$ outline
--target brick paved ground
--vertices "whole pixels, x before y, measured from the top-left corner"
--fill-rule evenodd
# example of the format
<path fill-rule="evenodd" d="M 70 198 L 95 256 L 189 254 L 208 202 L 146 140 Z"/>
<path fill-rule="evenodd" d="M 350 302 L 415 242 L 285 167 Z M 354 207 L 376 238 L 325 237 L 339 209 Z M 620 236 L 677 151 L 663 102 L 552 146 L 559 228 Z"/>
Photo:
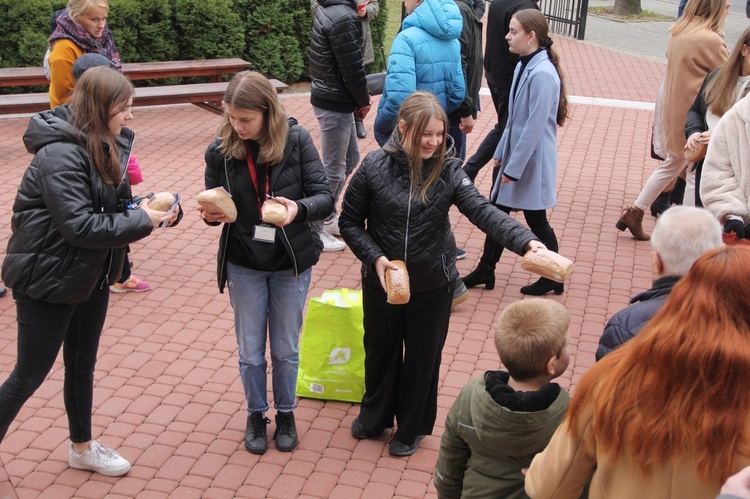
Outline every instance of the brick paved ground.
<path fill-rule="evenodd" d="M 355 441 L 348 432 L 359 407 L 346 403 L 302 400 L 296 412 L 301 443 L 294 453 L 280 453 L 272 448 L 263 456 L 250 455 L 242 445 L 246 416 L 238 368 L 232 315 L 227 294 L 218 295 L 215 280 L 215 256 L 220 229 L 205 226 L 196 214 L 194 197 L 203 187 L 203 152 L 212 137 L 220 118 L 192 106 L 137 109 L 133 127 L 138 133 L 135 149 L 146 179 L 136 192 L 168 190 L 182 193 L 186 215 L 179 227 L 160 231 L 133 246 L 134 274 L 150 281 L 154 290 L 141 294 L 113 295 L 99 353 L 94 404 L 94 435 L 129 459 L 134 466 L 125 478 L 109 478 L 67 468 L 67 427 L 62 398 L 63 370 L 59 360 L 43 385 L 22 410 L 0 447 L 0 491 L 20 497 L 275 497 L 340 498 L 435 497 L 432 476 L 445 415 L 459 389 L 471 378 L 499 365 L 490 336 L 496 316 L 508 304 L 523 298 L 518 289 L 536 278 L 522 270 L 517 256 L 504 254 L 497 271 L 498 285 L 494 291 L 470 290 L 470 299 L 455 309 L 443 357 L 437 428 L 410 458 L 393 458 L 387 455 L 388 434 L 371 441 Z M 652 111 L 590 105 L 572 105 L 571 120 L 559 133 L 559 204 L 551 212 L 551 222 L 560 239 L 560 252 L 576 261 L 576 269 L 564 295 L 548 297 L 566 304 L 572 316 L 570 335 L 572 362 L 560 383 L 571 389 L 594 360 L 593 353 L 606 319 L 625 305 L 631 295 L 650 286 L 649 247 L 613 229 L 623 203 L 632 202 L 655 163 L 647 156 Z M 663 64 L 616 53 L 597 46 L 556 37 L 555 47 L 560 51 L 571 95 L 651 102 L 664 71 Z M 29 118 L 0 118 L 0 247 L 6 247 L 13 196 L 30 157 L 20 140 Z M 341 253 L 325 253 L 314 270 L 310 296 L 335 287 L 359 287 L 359 264 L 348 249 Z M 8 296 L 0 301 L 0 380 L 10 372 L 16 359 L 15 302 Z M 469 254 L 458 266 L 463 275 L 476 266 L 484 236 L 456 211 L 451 214 L 457 241 Z M 306 96 L 284 96 L 285 109 L 311 131 L 318 143 L 318 129 Z M 494 112 L 484 113 L 467 143 L 470 153 L 493 125 Z M 490 191 L 489 168 L 476 179 L 482 192 Z M 371 133 L 360 144 L 365 153 L 375 148 Z M 490 97 L 484 97 L 482 107 L 491 110 Z M 366 119 L 370 131 L 375 113 Z M 652 230 L 653 219 L 647 219 L 646 230 Z"/>

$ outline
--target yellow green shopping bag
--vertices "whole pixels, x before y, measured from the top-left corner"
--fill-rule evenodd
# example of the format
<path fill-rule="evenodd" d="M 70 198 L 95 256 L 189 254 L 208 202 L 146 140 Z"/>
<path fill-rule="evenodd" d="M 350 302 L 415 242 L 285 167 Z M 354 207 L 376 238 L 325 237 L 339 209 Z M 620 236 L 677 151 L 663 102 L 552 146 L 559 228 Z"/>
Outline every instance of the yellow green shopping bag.
<path fill-rule="evenodd" d="M 297 382 L 297 395 L 302 397 L 360 403 L 365 390 L 364 381 L 363 312 L 361 291 L 344 289 L 325 291 L 320 298 L 311 298 L 309 303 L 300 341 L 300 359 Z"/>

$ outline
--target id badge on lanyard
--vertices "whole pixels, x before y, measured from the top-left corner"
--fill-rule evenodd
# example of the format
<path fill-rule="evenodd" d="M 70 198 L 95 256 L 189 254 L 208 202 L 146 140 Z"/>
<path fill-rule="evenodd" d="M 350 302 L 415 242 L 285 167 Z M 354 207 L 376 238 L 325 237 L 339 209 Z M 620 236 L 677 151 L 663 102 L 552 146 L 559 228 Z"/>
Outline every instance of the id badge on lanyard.
<path fill-rule="evenodd" d="M 250 175 L 258 197 L 258 213 L 260 217 L 262 210 L 262 205 L 267 196 L 270 191 L 270 185 L 268 171 L 266 171 L 265 180 L 263 187 L 263 192 L 260 192 L 256 169 L 249 150 L 248 149 L 246 158 Z M 276 235 L 276 227 L 266 223 L 262 222 L 258 225 L 255 225 L 253 231 L 253 240 L 266 243 L 274 243 Z"/>

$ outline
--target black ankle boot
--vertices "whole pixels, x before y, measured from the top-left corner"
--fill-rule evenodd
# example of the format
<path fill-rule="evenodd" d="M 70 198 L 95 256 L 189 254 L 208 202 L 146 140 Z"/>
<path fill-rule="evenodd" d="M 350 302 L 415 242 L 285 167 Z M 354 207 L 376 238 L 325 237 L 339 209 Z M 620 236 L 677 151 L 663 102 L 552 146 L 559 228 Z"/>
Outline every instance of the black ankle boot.
<path fill-rule="evenodd" d="M 546 294 L 551 291 L 558 295 L 563 293 L 565 284 L 556 282 L 546 278 L 542 277 L 534 283 L 530 285 L 522 287 L 520 291 L 522 294 L 534 296 L 541 296 Z"/>
<path fill-rule="evenodd" d="M 686 186 L 686 181 L 678 176 L 674 188 L 672 189 L 670 198 L 671 204 L 678 205 L 682 205 Z"/>
<path fill-rule="evenodd" d="M 495 280 L 494 267 L 490 268 L 480 263 L 476 269 L 461 279 L 466 287 L 467 288 L 471 288 L 483 284 L 486 290 L 493 290 L 495 285 Z"/>
<path fill-rule="evenodd" d="M 650 212 L 653 217 L 657 217 L 669 208 L 671 205 L 670 197 L 671 197 L 672 190 L 660 193 L 659 195 L 650 206 Z"/>

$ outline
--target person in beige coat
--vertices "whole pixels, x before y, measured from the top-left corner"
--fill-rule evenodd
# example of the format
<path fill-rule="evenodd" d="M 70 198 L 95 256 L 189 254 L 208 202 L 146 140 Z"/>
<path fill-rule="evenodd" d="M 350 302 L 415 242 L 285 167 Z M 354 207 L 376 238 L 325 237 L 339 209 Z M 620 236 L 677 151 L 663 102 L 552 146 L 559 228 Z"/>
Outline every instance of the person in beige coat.
<path fill-rule="evenodd" d="M 750 291 L 750 247 L 735 245 L 715 248 L 702 255 L 675 286 L 660 312 L 631 340 L 598 362 L 585 373 L 577 387 L 568 414 L 544 451 L 534 458 L 526 475 L 525 490 L 532 499 L 577 499 L 589 483 L 589 499 L 657 498 L 662 499 L 714 499 L 726 478 L 750 464 L 750 390 L 746 390 L 750 372 L 750 308 L 746 304 Z"/>
<path fill-rule="evenodd" d="M 616 226 L 621 232 L 628 228 L 636 240 L 648 240 L 649 236 L 643 231 L 642 222 L 644 212 L 664 189 L 682 172 L 686 170 L 688 163 L 684 158 L 686 116 L 708 72 L 723 64 L 728 59 L 728 50 L 721 34 L 729 3 L 727 0 L 690 0 L 682 16 L 671 26 L 667 49 L 668 60 L 664 84 L 662 123 L 664 127 L 666 158 L 656 169 L 643 187 L 633 206 L 624 207 Z"/>

